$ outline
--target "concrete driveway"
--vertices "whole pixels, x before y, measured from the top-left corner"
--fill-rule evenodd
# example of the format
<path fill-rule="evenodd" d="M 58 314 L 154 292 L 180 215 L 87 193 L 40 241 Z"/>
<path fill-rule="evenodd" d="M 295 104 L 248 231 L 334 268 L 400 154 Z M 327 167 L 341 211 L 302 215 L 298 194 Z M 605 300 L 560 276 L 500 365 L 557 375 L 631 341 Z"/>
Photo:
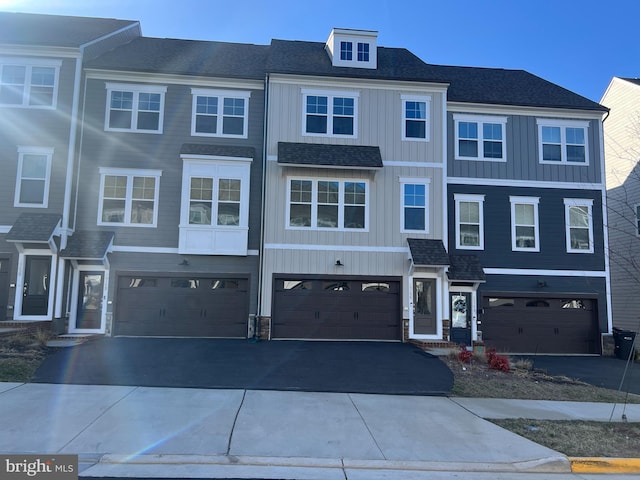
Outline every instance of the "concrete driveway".
<path fill-rule="evenodd" d="M 163 387 L 179 387 L 351 393 L 367 393 L 413 395 L 449 395 L 453 382 L 452 373 L 442 361 L 410 344 L 374 342 L 327 342 L 275 341 L 254 343 L 244 340 L 214 339 L 106 337 L 72 347 L 55 349 L 45 360 L 35 374 L 33 382 L 39 383 Z"/>

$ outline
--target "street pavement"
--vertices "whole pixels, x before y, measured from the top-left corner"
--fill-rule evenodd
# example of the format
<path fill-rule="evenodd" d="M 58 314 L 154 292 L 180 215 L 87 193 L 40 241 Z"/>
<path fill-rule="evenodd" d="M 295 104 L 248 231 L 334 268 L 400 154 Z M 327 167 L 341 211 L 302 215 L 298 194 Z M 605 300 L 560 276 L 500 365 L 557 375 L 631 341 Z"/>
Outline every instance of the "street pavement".
<path fill-rule="evenodd" d="M 445 472 L 464 472 L 464 479 L 592 478 L 572 475 L 569 460 L 563 455 L 496 426 L 482 418 L 584 418 L 606 419 L 613 412 L 614 421 L 621 420 L 620 406 L 587 403 L 474 399 L 424 396 L 224 389 L 166 388 L 123 386 L 0 383 L 0 453 L 79 454 L 82 477 L 258 478 L 352 480 L 450 478 Z M 640 422 L 640 405 L 627 405 L 624 411 L 629 422 Z"/>

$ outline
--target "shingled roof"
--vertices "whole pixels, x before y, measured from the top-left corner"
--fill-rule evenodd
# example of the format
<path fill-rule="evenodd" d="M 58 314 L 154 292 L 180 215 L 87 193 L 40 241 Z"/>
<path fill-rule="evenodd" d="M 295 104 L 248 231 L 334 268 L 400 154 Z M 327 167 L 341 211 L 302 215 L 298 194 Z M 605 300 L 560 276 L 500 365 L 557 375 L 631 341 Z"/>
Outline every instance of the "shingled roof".
<path fill-rule="evenodd" d="M 424 239 L 408 238 L 407 241 L 409 246 L 411 257 L 415 266 L 421 267 L 428 266 L 447 266 L 451 263 L 443 243 L 442 240 L 430 239 Z"/>
<path fill-rule="evenodd" d="M 62 258 L 89 260 L 101 260 L 105 258 L 112 243 L 115 235 L 113 231 L 77 231 L 68 240 L 66 248 L 59 253 Z"/>
<path fill-rule="evenodd" d="M 447 274 L 450 281 L 463 281 L 484 282 L 486 281 L 486 277 L 480 263 L 479 258 L 475 255 L 449 255 L 450 261 L 450 266 Z"/>
<path fill-rule="evenodd" d="M 113 32 L 129 26 L 135 26 L 139 29 L 139 21 L 113 19 L 35 14 L 4 12 L 0 12 L 0 44 L 21 45 L 37 45 L 44 46 L 77 48 L 91 41 Z"/>
<path fill-rule="evenodd" d="M 160 38 L 139 37 L 87 63 L 87 68 L 186 75 L 193 75 L 264 80 L 269 46 L 247 44 Z"/>
<path fill-rule="evenodd" d="M 278 163 L 301 166 L 351 168 L 370 169 L 384 167 L 379 147 L 375 146 L 335 145 L 300 143 L 278 142 Z"/>
<path fill-rule="evenodd" d="M 60 223 L 62 217 L 58 214 L 46 213 L 22 213 L 16 220 L 5 238 L 7 242 L 30 243 L 46 243 L 50 241 L 55 233 Z"/>

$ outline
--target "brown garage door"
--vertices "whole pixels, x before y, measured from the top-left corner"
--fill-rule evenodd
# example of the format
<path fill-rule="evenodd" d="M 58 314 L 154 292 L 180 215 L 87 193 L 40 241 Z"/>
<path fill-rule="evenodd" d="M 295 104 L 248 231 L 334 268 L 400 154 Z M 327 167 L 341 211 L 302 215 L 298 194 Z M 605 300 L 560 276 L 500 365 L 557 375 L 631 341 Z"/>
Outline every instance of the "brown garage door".
<path fill-rule="evenodd" d="M 248 304 L 248 278 L 168 277 L 128 275 L 118 277 L 117 303 L 114 334 L 119 335 L 142 336 L 187 336 L 247 338 Z"/>
<path fill-rule="evenodd" d="M 486 347 L 495 347 L 498 351 L 518 353 L 549 353 L 592 354 L 599 353 L 599 338 L 597 326 L 597 301 L 592 299 L 564 297 L 560 298 L 542 298 L 516 297 L 507 295 L 483 296 L 483 305 L 484 313 L 480 327 Z"/>
<path fill-rule="evenodd" d="M 326 278 L 322 279 L 276 278 L 272 319 L 272 338 L 321 339 L 401 340 L 400 285 L 398 280 Z"/>

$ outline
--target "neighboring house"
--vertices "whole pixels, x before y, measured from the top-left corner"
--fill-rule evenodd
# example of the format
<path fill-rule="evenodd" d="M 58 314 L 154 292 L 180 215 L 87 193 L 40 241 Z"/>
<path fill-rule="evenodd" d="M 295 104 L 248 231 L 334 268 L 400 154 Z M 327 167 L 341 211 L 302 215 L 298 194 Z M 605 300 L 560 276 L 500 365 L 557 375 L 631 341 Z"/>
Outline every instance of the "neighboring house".
<path fill-rule="evenodd" d="M 450 297 L 453 306 L 462 301 L 473 306 L 457 319 L 454 312 L 452 333 L 466 341 L 478 339 L 480 330 L 486 344 L 503 351 L 535 353 L 601 353 L 601 335 L 611 333 L 611 318 L 608 306 L 608 267 L 606 255 L 605 200 L 602 121 L 606 108 L 526 72 L 495 69 L 444 67 L 451 82 L 448 98 L 448 176 L 449 251 L 458 255 L 475 255 L 486 276 L 484 283 L 474 284 L 452 283 Z"/>
<path fill-rule="evenodd" d="M 68 289 L 69 263 L 62 254 L 74 232 L 72 213 L 76 152 L 83 63 L 107 50 L 140 35 L 140 23 L 133 21 L 93 18 L 63 17 L 2 12 L 0 16 L 0 163 L 2 167 L 0 178 L 0 321 L 45 321 L 51 324 L 53 319 L 64 319 L 72 306 Z"/>
<path fill-rule="evenodd" d="M 140 37 L 86 63 L 85 102 L 82 110 L 83 128 L 79 149 L 77 228 L 88 238 L 114 238 L 107 258 L 105 250 L 98 252 L 102 262 L 80 263 L 73 289 L 81 292 L 88 282 L 102 286 L 108 302 L 100 318 L 87 317 L 81 312 L 91 307 L 78 301 L 78 313 L 70 315 L 70 332 L 89 332 L 139 336 L 197 336 L 246 338 L 251 335 L 257 306 L 260 238 L 265 65 L 269 46 Z"/>
<path fill-rule="evenodd" d="M 605 155 L 607 166 L 606 176 L 608 200 L 608 223 L 611 272 L 613 326 L 621 329 L 640 332 L 639 297 L 640 275 L 640 168 L 638 164 L 640 157 L 640 79 L 614 77 L 603 96 L 600 102 L 611 110 L 604 123 Z"/>

